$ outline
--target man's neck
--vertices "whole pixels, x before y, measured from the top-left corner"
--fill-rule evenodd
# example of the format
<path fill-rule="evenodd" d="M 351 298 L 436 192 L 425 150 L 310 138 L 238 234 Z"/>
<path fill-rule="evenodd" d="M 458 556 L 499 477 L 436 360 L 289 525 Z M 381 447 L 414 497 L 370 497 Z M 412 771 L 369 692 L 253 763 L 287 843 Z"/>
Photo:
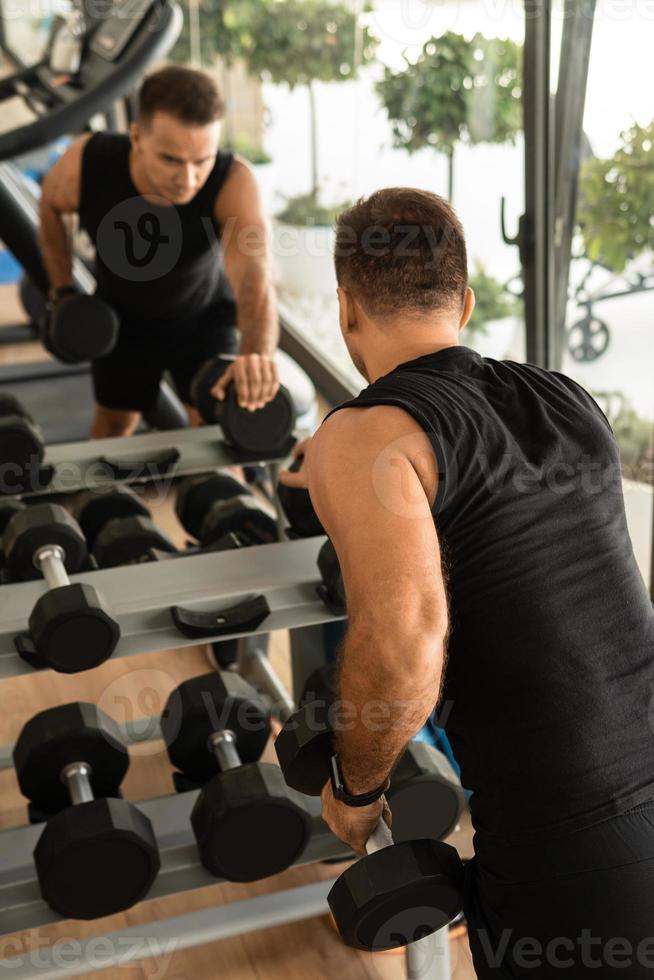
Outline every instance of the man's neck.
<path fill-rule="evenodd" d="M 398 346 L 388 350 L 376 352 L 373 364 L 369 365 L 369 372 L 371 383 L 389 373 L 400 365 L 451 347 L 461 346 L 458 340 L 441 338 L 442 339 L 425 340 L 418 343 Z"/>

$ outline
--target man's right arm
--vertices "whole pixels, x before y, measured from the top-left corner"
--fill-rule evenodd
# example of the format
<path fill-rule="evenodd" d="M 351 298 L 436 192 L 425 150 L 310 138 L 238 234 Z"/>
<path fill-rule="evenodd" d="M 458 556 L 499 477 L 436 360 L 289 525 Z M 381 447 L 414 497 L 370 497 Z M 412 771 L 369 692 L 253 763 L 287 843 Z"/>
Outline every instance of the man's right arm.
<path fill-rule="evenodd" d="M 91 134 L 84 134 L 76 139 L 43 179 L 40 210 L 39 244 L 51 287 L 56 288 L 72 285 L 72 242 L 65 221 L 65 216 L 74 214 L 79 210 L 80 196 L 82 158 L 83 150 Z"/>

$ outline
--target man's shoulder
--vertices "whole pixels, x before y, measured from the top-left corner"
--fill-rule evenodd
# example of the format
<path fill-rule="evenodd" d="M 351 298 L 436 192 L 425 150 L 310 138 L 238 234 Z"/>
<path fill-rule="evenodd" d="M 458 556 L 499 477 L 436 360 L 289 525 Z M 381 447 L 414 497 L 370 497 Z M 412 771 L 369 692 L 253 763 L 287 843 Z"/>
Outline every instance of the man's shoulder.
<path fill-rule="evenodd" d="M 362 407 L 346 406 L 332 413 L 324 422 L 314 437 L 320 447 L 320 452 L 332 453 L 340 457 L 347 456 L 351 458 L 372 457 L 387 453 L 390 447 L 410 458 L 423 451 L 428 443 L 428 436 L 425 429 L 410 412 L 399 406 L 380 404 L 367 406 L 362 402 Z"/>

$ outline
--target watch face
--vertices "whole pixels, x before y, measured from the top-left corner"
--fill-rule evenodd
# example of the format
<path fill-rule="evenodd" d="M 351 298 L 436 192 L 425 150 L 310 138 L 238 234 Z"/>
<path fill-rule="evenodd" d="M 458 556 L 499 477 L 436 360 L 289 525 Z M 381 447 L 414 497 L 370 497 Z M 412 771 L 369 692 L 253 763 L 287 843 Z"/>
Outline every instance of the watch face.
<path fill-rule="evenodd" d="M 344 801 L 344 788 L 337 755 L 335 754 L 331 757 L 330 764 L 330 779 L 334 798 L 340 801 Z"/>

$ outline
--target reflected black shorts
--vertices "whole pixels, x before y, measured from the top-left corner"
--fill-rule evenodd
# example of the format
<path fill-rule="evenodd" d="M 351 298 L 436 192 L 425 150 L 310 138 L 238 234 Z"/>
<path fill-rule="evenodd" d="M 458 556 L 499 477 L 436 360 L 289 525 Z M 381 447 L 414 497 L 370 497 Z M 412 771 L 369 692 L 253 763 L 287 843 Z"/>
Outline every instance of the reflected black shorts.
<path fill-rule="evenodd" d="M 93 362 L 92 375 L 95 400 L 100 405 L 109 409 L 142 412 L 151 410 L 156 403 L 163 374 L 168 372 L 182 401 L 190 404 L 190 385 L 194 375 L 204 362 L 217 354 L 234 354 L 238 352 L 240 334 L 234 325 L 221 323 L 215 310 L 207 310 L 181 323 L 169 324 L 136 324 L 122 320 L 117 345 L 108 356 Z"/>
<path fill-rule="evenodd" d="M 476 858 L 466 867 L 465 906 L 475 970 L 480 980 L 550 980 L 604 978 L 614 975 L 636 980 L 654 977 L 654 800 L 623 814 L 556 840 L 509 847 L 475 841 Z"/>

